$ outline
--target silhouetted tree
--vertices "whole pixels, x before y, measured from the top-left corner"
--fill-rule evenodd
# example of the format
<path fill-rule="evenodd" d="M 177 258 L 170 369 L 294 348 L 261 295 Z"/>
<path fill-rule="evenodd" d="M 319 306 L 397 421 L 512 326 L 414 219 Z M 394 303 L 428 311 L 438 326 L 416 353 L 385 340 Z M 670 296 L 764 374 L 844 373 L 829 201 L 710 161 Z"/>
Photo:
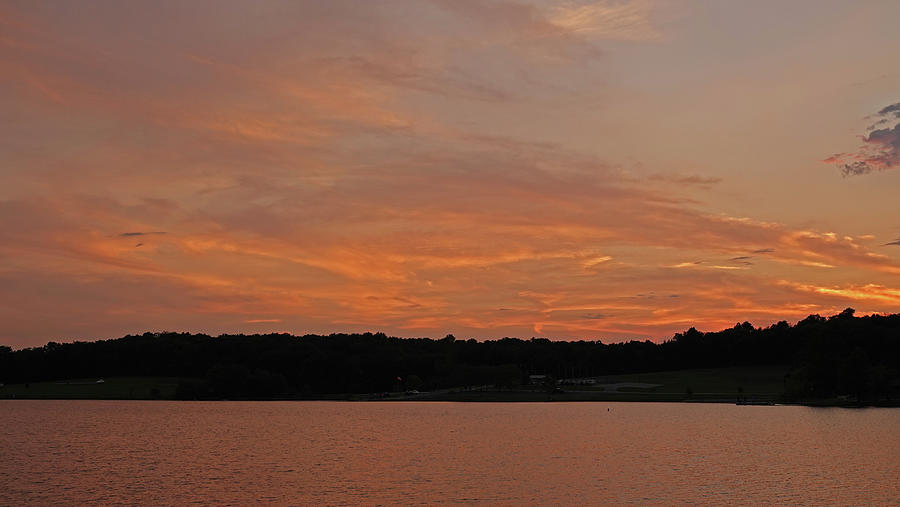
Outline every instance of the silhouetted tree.
<path fill-rule="evenodd" d="M 531 374 L 544 374 L 557 378 L 742 365 L 790 365 L 790 372 L 783 381 L 786 399 L 853 397 L 860 401 L 897 396 L 900 367 L 900 315 L 872 315 L 858 318 L 851 307 L 828 318 L 813 314 L 792 326 L 783 321 L 766 328 L 755 328 L 747 321 L 717 332 L 702 332 L 692 328 L 661 343 L 637 340 L 606 344 L 600 341 L 552 341 L 544 338 L 487 340 L 457 339 L 450 335 L 438 340 L 425 338 L 403 339 L 376 333 L 291 336 L 284 334 L 210 336 L 184 333 L 148 333 L 92 342 L 48 343 L 44 346 L 16 350 L 0 345 L 0 383 L 19 383 L 76 378 L 131 376 L 159 376 L 180 378 L 176 396 L 191 399 L 291 396 L 298 397 L 343 393 L 370 393 L 392 391 L 398 375 L 418 378 L 419 388 L 432 389 L 449 387 L 494 385 L 500 388 L 512 387 Z"/>

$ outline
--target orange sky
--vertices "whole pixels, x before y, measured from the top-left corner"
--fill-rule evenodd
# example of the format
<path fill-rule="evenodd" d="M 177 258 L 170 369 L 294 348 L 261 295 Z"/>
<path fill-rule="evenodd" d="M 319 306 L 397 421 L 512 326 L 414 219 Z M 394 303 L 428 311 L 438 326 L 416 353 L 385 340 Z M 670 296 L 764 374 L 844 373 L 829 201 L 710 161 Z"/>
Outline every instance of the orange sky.
<path fill-rule="evenodd" d="M 0 343 L 18 347 L 153 331 L 322 333 L 372 330 L 400 336 L 527 337 L 660 340 L 691 326 L 713 331 L 747 319 L 757 326 L 855 307 L 859 313 L 900 311 L 900 38 L 900 3 L 891 1 L 708 2 L 635 0 L 579 2 L 427 0 L 370 2 L 118 2 L 0 2 Z"/>

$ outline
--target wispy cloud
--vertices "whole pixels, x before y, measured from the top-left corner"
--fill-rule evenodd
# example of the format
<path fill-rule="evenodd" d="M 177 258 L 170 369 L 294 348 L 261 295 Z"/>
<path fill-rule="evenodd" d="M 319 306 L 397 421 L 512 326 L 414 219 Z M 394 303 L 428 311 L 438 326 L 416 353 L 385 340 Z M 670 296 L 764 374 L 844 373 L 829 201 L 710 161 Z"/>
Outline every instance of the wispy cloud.
<path fill-rule="evenodd" d="M 696 175 L 677 175 L 655 173 L 649 176 L 648 179 L 652 181 L 659 181 L 683 185 L 694 185 L 702 187 L 709 187 L 716 184 L 721 183 L 722 179 L 718 177 L 707 177 Z"/>
<path fill-rule="evenodd" d="M 845 286 L 819 286 L 811 284 L 801 284 L 782 281 L 782 284 L 796 289 L 800 291 L 811 292 L 839 298 L 846 300 L 868 300 L 896 304 L 900 303 L 900 289 L 896 288 L 888 287 L 878 284 L 868 284 L 860 286 L 849 285 Z"/>
<path fill-rule="evenodd" d="M 650 1 L 640 0 L 614 1 L 601 0 L 581 3 L 569 2 L 551 9 L 549 19 L 551 23 L 568 31 L 600 38 L 623 40 L 651 40 L 659 38 L 662 34 L 653 25 L 650 19 L 651 5 Z"/>
<path fill-rule="evenodd" d="M 650 3 L 408 2 L 399 17 L 395 3 L 337 1 L 263 4 L 251 14 L 225 3 L 212 19 L 203 3 L 173 3 L 169 14 L 115 2 L 90 13 L 73 4 L 16 3 L 24 24 L 4 25 L 16 45 L 0 45 L 1 106 L 0 138 L 17 149 L 0 152 L 0 265 L 0 336 L 35 342 L 60 336 L 91 338 L 161 327 L 215 332 L 257 330 L 262 322 L 301 332 L 383 329 L 392 333 L 442 335 L 455 330 L 478 337 L 525 336 L 537 330 L 557 337 L 660 338 L 691 324 L 711 329 L 751 318 L 776 320 L 829 310 L 853 295 L 798 289 L 797 284 L 845 288 L 900 274 L 896 260 L 861 238 L 720 212 L 684 195 L 721 193 L 728 182 L 691 164 L 647 169 L 648 177 L 628 177 L 605 153 L 550 136 L 565 122 L 576 134 L 589 130 L 556 109 L 569 90 L 586 93 L 603 86 L 585 67 L 605 65 L 599 45 L 608 40 L 644 40 L 656 37 Z M 889 299 L 865 299 L 873 311 L 889 307 Z"/>

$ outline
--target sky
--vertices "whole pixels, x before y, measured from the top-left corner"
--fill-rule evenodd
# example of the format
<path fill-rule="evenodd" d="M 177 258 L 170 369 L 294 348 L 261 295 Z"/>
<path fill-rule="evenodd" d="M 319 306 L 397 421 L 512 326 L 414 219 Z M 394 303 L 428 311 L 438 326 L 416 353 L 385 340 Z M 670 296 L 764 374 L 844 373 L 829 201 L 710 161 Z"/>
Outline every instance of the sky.
<path fill-rule="evenodd" d="M 543 2 L 530 0 L 290 1 L 0 1 L 0 343 L 18 348 L 58 341 L 110 338 L 147 331 L 320 333 L 378 331 L 393 335 L 488 339 L 506 336 L 596 340 L 665 339 L 692 326 L 709 332 L 747 321 L 759 327 L 854 307 L 859 315 L 900 311 L 900 101 L 900 1 L 759 1 L 616 0 Z"/>

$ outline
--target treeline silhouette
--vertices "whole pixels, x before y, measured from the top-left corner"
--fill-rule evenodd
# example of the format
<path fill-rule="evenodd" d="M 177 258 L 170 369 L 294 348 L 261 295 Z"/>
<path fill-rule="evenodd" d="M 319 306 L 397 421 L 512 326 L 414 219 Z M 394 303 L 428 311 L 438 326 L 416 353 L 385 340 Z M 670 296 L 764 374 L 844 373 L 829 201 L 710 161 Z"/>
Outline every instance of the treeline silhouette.
<path fill-rule="evenodd" d="M 181 377 L 177 397 L 186 399 L 259 398 L 283 397 L 310 398 L 346 393 L 367 393 L 489 385 L 504 389 L 527 382 L 529 374 L 545 374 L 558 379 L 656 371 L 746 365 L 791 364 L 790 372 L 784 379 L 786 400 L 820 399 L 846 395 L 862 401 L 895 395 L 900 381 L 900 314 L 855 317 L 851 308 L 828 318 L 812 315 L 792 326 L 783 321 L 766 328 L 754 328 L 748 321 L 717 332 L 700 332 L 693 328 L 661 343 L 634 341 L 606 344 L 599 341 L 553 341 L 546 339 L 459 340 L 450 335 L 442 339 L 389 337 L 382 333 L 291 336 L 284 334 L 210 336 L 184 333 L 149 333 L 93 342 L 49 343 L 44 346 L 13 351 L 10 347 L 0 347 L 0 382 L 10 384 L 78 378 L 134 376 Z"/>

